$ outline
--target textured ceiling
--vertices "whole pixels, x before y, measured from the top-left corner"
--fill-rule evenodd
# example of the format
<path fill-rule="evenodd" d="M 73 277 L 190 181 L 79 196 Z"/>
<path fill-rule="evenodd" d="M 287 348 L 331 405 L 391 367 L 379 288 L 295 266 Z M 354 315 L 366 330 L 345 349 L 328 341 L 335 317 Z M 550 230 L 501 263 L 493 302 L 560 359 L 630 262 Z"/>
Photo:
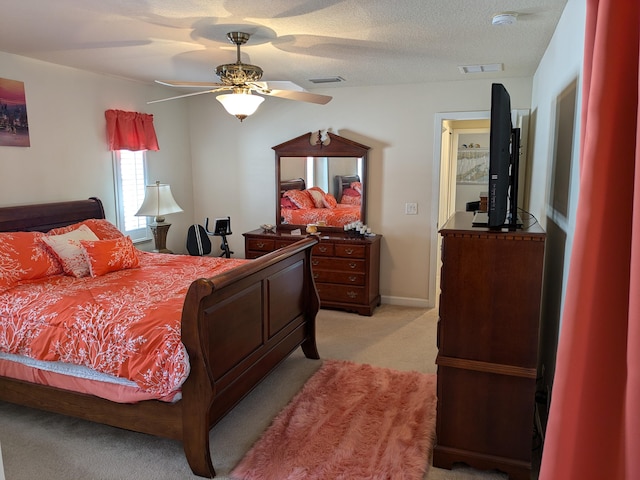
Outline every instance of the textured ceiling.
<path fill-rule="evenodd" d="M 415 83 L 482 77 L 486 78 L 528 76 L 533 74 L 552 36 L 567 0 L 138 0 L 18 0 L 2 3 L 0 18 L 0 51 L 11 53 L 90 71 L 149 82 L 155 79 L 186 81 L 217 81 L 214 71 L 218 64 L 236 62 L 235 46 L 225 40 L 228 31 L 245 31 L 253 35 L 243 48 L 242 61 L 263 67 L 263 80 L 289 80 L 307 89 L 315 88 L 308 79 L 339 76 L 345 79 L 344 83 L 321 85 L 328 87 Z M 461 75 L 458 65 L 502 63 L 504 72 Z M 518 22 L 509 26 L 491 26 L 491 16 L 503 12 L 517 12 Z"/>

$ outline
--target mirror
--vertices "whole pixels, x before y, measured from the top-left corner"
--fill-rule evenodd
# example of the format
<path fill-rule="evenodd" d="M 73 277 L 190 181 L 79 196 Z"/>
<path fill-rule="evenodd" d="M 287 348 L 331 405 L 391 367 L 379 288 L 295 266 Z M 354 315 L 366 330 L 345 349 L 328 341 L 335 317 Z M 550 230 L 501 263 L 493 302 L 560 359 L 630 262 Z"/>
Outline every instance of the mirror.
<path fill-rule="evenodd" d="M 309 224 L 323 225 L 324 230 L 343 230 L 344 225 L 359 220 L 366 224 L 366 183 L 367 159 L 369 147 L 328 132 L 323 137 L 322 132 L 311 132 L 271 148 L 276 152 L 276 226 L 283 228 L 303 228 Z"/>

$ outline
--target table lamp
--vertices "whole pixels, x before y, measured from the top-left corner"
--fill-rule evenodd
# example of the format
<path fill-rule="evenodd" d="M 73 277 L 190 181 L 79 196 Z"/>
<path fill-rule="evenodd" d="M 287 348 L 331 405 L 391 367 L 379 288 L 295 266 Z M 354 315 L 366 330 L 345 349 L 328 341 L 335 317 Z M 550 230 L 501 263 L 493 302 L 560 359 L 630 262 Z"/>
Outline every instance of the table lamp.
<path fill-rule="evenodd" d="M 156 183 L 145 187 L 145 198 L 140 208 L 134 216 L 145 216 L 154 217 L 154 222 L 149 225 L 154 237 L 155 248 L 152 252 L 163 253 L 174 253 L 166 248 L 166 239 L 169 228 L 171 224 L 165 222 L 164 215 L 181 212 L 183 211 L 173 197 L 170 189 L 170 185 L 161 183 L 157 180 Z"/>

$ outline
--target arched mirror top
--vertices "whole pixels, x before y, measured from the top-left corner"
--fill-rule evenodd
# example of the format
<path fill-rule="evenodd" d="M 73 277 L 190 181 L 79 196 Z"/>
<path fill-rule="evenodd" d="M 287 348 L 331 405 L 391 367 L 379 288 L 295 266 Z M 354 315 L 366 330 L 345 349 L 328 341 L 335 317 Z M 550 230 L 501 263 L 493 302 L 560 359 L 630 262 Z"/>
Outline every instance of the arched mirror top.
<path fill-rule="evenodd" d="M 329 132 L 310 132 L 273 147 L 276 163 L 276 225 L 283 228 L 299 228 L 311 224 L 317 224 L 326 229 L 343 230 L 344 225 L 359 220 L 366 224 L 366 208 L 367 158 L 370 147 Z"/>

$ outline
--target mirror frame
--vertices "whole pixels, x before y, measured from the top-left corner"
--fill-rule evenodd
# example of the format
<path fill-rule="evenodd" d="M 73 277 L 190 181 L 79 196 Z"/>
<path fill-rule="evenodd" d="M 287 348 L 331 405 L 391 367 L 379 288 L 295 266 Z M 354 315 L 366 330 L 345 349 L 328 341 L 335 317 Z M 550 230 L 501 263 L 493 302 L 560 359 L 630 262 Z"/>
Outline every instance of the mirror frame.
<path fill-rule="evenodd" d="M 368 152 L 370 147 L 329 132 L 325 133 L 330 141 L 326 146 L 321 140 L 321 132 L 309 132 L 271 148 L 275 151 L 276 191 L 276 226 L 280 229 L 293 229 L 303 227 L 306 225 L 282 224 L 280 213 L 281 172 L 280 161 L 282 157 L 347 157 L 362 158 L 362 176 L 361 181 L 363 185 L 360 216 L 362 222 L 366 224 L 367 190 L 367 174 Z M 327 226 L 322 230 L 343 231 L 343 227 Z M 311 144 L 315 136 L 315 144 Z"/>

